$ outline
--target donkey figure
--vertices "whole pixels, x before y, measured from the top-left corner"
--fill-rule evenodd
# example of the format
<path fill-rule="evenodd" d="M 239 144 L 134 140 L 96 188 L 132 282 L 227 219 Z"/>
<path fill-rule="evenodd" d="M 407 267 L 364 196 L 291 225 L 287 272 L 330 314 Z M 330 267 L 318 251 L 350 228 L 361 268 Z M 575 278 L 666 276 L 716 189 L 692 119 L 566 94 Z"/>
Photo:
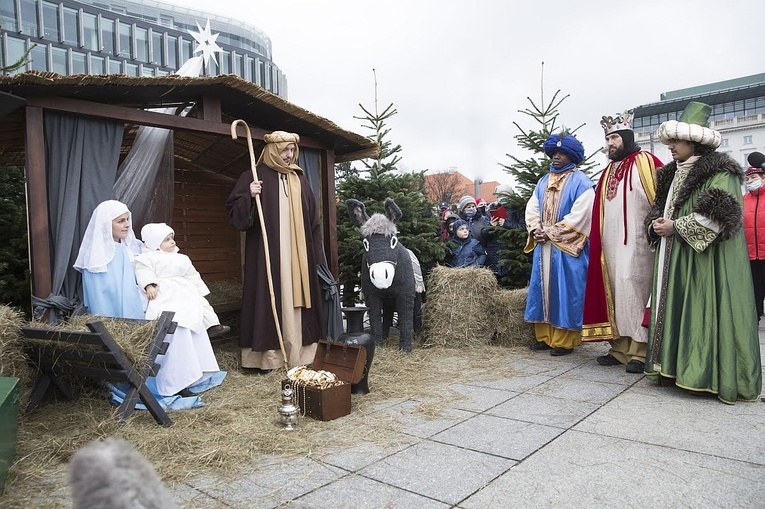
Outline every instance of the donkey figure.
<path fill-rule="evenodd" d="M 396 223 L 402 216 L 401 210 L 390 197 L 384 201 L 385 215 L 376 213 L 369 217 L 362 202 L 352 199 L 347 200 L 349 214 L 354 224 L 360 227 L 365 251 L 362 258 L 361 286 L 369 312 L 371 334 L 376 344 L 381 346 L 383 339 L 383 306 L 390 306 L 396 310 L 399 318 L 399 349 L 410 353 L 413 334 L 413 314 L 415 295 L 415 281 L 411 258 L 407 249 L 398 242 Z"/>

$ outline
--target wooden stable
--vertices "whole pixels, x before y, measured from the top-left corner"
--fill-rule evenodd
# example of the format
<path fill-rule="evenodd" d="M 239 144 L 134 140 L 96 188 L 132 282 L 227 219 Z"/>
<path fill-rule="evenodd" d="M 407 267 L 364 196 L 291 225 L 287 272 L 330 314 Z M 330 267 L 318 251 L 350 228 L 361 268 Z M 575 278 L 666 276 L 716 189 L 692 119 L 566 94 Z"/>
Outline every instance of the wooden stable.
<path fill-rule="evenodd" d="M 232 75 L 198 78 L 172 76 L 160 77 L 130 77 L 122 75 L 92 75 L 61 76 L 51 73 L 30 72 L 11 76 L 0 76 L 0 90 L 25 99 L 27 104 L 0 119 L 0 165 L 26 167 L 33 294 L 44 299 L 51 291 L 51 256 L 44 132 L 44 112 L 49 111 L 121 121 L 124 125 L 121 159 L 129 152 L 139 126 L 154 126 L 173 130 L 175 179 L 173 226 L 179 246 L 191 258 L 206 282 L 241 279 L 241 253 L 240 234 L 229 226 L 224 204 L 229 191 L 241 173 L 251 169 L 245 131 L 240 127 L 237 141 L 230 137 L 230 123 L 240 118 L 248 122 L 257 153 L 263 147 L 263 134 L 276 130 L 295 132 L 301 136 L 300 148 L 316 149 L 319 154 L 319 202 L 325 250 L 330 270 L 338 276 L 334 163 L 374 156 L 380 151 L 378 145 L 363 136 L 342 129 L 330 121 L 292 104 L 254 84 Z M 168 115 L 145 110 L 166 107 L 191 108 L 187 116 Z"/>

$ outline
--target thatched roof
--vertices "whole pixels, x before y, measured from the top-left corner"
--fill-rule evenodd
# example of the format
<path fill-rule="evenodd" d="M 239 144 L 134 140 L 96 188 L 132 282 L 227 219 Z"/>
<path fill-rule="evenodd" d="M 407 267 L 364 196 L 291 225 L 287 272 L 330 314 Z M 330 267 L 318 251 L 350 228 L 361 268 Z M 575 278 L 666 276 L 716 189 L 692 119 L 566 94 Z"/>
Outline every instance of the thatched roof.
<path fill-rule="evenodd" d="M 202 95 L 219 98 L 223 122 L 230 122 L 239 118 L 245 119 L 250 125 L 266 131 L 281 130 L 295 132 L 321 146 L 334 151 L 336 162 L 351 161 L 373 156 L 380 150 L 377 144 L 362 136 L 341 128 L 329 120 L 312 113 L 277 96 L 257 85 L 233 75 L 224 75 L 212 77 L 133 77 L 122 75 L 81 75 L 63 76 L 53 73 L 28 72 L 11 76 L 0 76 L 0 90 L 26 98 L 65 98 L 138 109 L 193 105 L 188 117 L 197 117 L 197 104 Z M 241 157 L 243 140 L 233 140 L 214 134 L 175 130 L 175 155 L 189 167 L 203 169 L 213 165 L 224 174 L 235 177 L 248 168 L 249 158 Z M 24 165 L 24 116 L 21 108 L 0 120 L 0 159 L 5 164 Z M 137 128 L 136 124 L 126 124 L 125 144 L 129 146 Z"/>

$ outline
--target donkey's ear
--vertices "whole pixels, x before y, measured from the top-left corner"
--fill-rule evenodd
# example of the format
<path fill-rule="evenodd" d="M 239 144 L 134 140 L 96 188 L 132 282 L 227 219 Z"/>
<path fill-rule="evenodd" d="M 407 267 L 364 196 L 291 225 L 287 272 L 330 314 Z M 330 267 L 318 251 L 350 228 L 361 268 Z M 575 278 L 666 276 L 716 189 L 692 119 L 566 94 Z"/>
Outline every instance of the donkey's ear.
<path fill-rule="evenodd" d="M 359 227 L 363 225 L 369 218 L 365 210 L 365 205 L 361 202 L 357 200 L 353 199 L 348 199 L 346 203 L 348 208 L 349 215 L 354 224 Z"/>
<path fill-rule="evenodd" d="M 395 223 L 403 216 L 401 210 L 392 198 L 388 197 L 384 203 L 385 214 L 387 218 L 391 221 Z"/>

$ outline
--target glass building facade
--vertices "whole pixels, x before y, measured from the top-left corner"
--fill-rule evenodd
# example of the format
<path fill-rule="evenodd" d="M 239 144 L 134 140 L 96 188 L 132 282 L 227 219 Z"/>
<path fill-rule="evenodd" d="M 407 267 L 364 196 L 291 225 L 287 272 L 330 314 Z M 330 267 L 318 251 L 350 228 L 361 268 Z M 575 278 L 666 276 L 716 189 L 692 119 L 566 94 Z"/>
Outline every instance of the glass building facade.
<path fill-rule="evenodd" d="M 711 126 L 726 124 L 731 119 L 765 114 L 765 73 L 727 81 L 669 92 L 662 94 L 662 102 L 640 106 L 634 109 L 635 116 L 633 127 L 636 133 L 647 133 L 657 130 L 661 123 L 671 120 L 679 119 L 685 106 L 689 100 L 697 100 L 708 104 L 713 108 L 709 121 Z"/>
<path fill-rule="evenodd" d="M 93 0 L 52 2 L 47 0 L 0 0 L 0 63 L 4 67 L 17 62 L 30 47 L 29 62 L 16 72 L 31 70 L 49 71 L 64 75 L 81 74 L 124 74 L 134 76 L 162 76 L 172 74 L 192 55 L 196 42 L 188 31 L 197 31 L 197 21 L 203 28 L 209 18 L 212 33 L 218 33 L 217 43 L 224 51 L 216 54 L 217 63 L 210 60 L 206 75 L 235 74 L 287 99 L 287 79 L 272 60 L 271 42 L 267 35 L 255 26 L 243 22 L 174 5 L 147 0 L 113 2 Z"/>
<path fill-rule="evenodd" d="M 748 156 L 754 151 L 765 151 L 765 73 L 754 75 L 662 93 L 660 102 L 638 106 L 634 111 L 635 116 L 633 124 L 636 142 L 644 149 L 652 152 L 664 162 L 672 161 L 672 157 L 667 148 L 659 142 L 657 131 L 661 123 L 670 120 L 678 120 L 689 101 L 699 101 L 710 105 L 712 109 L 708 126 L 722 134 L 722 142 L 718 151 L 727 154 L 745 168 L 748 166 Z"/>

